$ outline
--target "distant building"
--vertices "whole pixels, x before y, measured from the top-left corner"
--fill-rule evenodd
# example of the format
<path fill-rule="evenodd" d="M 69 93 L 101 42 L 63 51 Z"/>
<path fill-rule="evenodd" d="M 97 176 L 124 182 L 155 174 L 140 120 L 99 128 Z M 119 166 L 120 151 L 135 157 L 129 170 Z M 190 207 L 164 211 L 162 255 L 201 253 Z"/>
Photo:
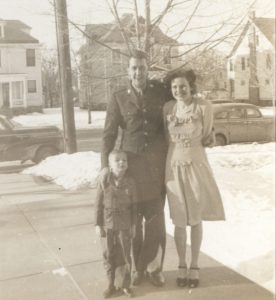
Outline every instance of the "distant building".
<path fill-rule="evenodd" d="M 275 104 L 275 19 L 269 18 L 258 18 L 254 17 L 247 22 L 247 23 L 228 57 L 228 81 L 230 97 L 235 100 L 252 103 L 259 105 L 268 105 Z"/>
<path fill-rule="evenodd" d="M 119 26 L 113 23 L 107 24 L 87 24 L 85 30 L 86 43 L 79 49 L 81 71 L 80 80 L 80 107 L 87 107 L 89 104 L 92 109 L 104 108 L 109 100 L 112 93 L 116 90 L 127 84 L 127 77 L 128 50 Z M 178 42 L 164 34 L 158 27 L 154 27 L 151 36 L 151 48 L 150 52 L 151 68 L 150 77 L 159 77 L 161 71 L 170 69 L 178 64 L 180 60 L 172 57 L 178 55 Z M 137 39 L 134 20 L 132 14 L 125 14 L 121 20 L 122 24 L 133 44 L 137 45 Z M 141 43 L 143 43 L 145 34 L 143 29 L 145 21 L 141 16 L 139 19 L 141 30 Z M 96 39 L 111 48 L 109 49 L 100 45 L 92 39 Z M 117 50 L 127 54 L 122 56 Z"/>
<path fill-rule="evenodd" d="M 31 27 L 18 20 L 4 20 L 0 19 L 0 113 L 13 114 L 24 113 L 34 111 L 41 111 L 42 107 L 42 95 L 41 72 L 41 63 L 40 46 L 39 41 L 30 35 Z"/>

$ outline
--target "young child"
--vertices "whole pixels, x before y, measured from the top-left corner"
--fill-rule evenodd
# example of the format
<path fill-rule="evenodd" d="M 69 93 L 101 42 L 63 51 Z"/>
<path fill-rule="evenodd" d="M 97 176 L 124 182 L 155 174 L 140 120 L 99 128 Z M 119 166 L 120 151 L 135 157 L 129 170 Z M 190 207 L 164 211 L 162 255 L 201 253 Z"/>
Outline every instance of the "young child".
<path fill-rule="evenodd" d="M 137 198 L 134 180 L 128 176 L 126 172 L 128 167 L 126 152 L 115 150 L 109 154 L 109 161 L 110 173 L 104 186 L 98 184 L 95 212 L 95 216 L 96 234 L 101 237 L 103 249 L 104 264 L 107 274 L 108 282 L 108 286 L 104 293 L 104 298 L 109 298 L 114 294 L 117 288 L 130 297 L 134 295 L 130 288 L 131 278 L 131 240 L 134 236 L 136 220 L 136 208 Z"/>

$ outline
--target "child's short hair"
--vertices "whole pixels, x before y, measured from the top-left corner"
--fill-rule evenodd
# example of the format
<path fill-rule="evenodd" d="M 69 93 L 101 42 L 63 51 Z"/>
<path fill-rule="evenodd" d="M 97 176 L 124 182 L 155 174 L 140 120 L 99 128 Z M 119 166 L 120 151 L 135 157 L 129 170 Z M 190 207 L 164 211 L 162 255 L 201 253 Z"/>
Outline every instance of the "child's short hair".
<path fill-rule="evenodd" d="M 109 157 L 108 155 L 109 158 L 116 155 L 123 154 L 127 156 L 126 152 L 122 150 L 114 149 L 114 150 L 110 152 Z"/>

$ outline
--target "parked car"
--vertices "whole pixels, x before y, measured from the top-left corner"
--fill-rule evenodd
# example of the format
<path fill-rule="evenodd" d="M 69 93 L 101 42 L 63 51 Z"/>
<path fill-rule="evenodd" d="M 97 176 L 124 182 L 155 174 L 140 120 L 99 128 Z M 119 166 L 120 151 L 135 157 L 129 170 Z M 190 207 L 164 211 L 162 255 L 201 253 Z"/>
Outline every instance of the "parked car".
<path fill-rule="evenodd" d="M 24 127 L 10 119 L 0 114 L 0 161 L 7 161 L 20 160 L 23 162 L 27 160 L 31 160 L 36 163 L 38 163 L 49 156 L 58 154 L 64 150 L 62 133 L 56 126 L 34 127 Z"/>
<path fill-rule="evenodd" d="M 218 104 L 213 104 L 214 114 L 214 126 L 217 145 L 224 145 L 232 143 L 262 142 L 275 141 L 275 121 L 273 117 L 269 117 L 263 116 L 259 108 L 253 104 L 241 103 L 223 103 Z"/>
<path fill-rule="evenodd" d="M 209 100 L 212 104 L 225 103 L 233 103 L 233 101 L 229 99 L 211 99 Z"/>

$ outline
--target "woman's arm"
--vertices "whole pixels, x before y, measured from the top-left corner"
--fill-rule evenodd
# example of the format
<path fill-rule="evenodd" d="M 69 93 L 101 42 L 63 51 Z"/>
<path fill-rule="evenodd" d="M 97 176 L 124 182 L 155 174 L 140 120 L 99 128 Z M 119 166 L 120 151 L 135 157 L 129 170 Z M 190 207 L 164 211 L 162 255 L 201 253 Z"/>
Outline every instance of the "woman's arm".
<path fill-rule="evenodd" d="M 203 134 L 202 143 L 205 147 L 209 146 L 209 147 L 214 145 L 215 143 L 215 136 L 213 124 L 213 109 L 212 104 L 208 101 L 204 101 L 203 118 Z"/>
<path fill-rule="evenodd" d="M 167 124 L 168 107 L 168 104 L 165 104 L 163 107 L 163 121 L 164 131 L 165 139 L 168 146 L 169 143 L 169 134 Z"/>

